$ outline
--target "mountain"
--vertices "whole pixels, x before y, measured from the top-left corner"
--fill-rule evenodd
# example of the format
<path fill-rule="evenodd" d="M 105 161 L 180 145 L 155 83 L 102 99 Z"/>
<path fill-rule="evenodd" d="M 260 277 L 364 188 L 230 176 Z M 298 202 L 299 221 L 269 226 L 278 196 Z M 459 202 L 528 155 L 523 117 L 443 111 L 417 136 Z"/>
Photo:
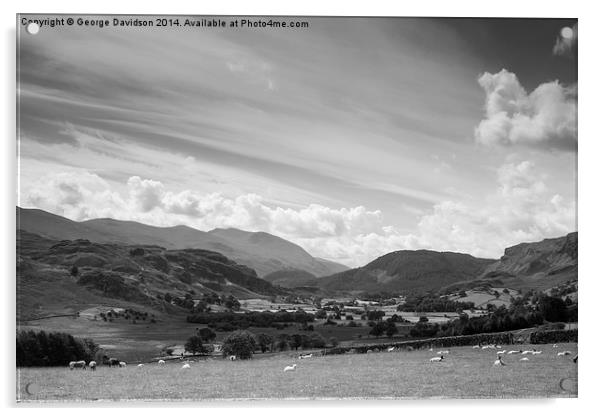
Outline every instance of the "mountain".
<path fill-rule="evenodd" d="M 282 270 L 274 272 L 264 276 L 264 279 L 274 285 L 289 288 L 318 286 L 319 279 L 314 276 L 314 275 L 303 270 L 293 269 L 289 269 L 287 270 Z"/>
<path fill-rule="evenodd" d="M 318 287 L 331 292 L 388 291 L 422 292 L 432 290 L 447 292 L 458 290 L 466 290 L 481 286 L 500 287 L 515 289 L 524 289 L 547 290 L 577 280 L 578 258 L 578 233 L 574 232 L 562 237 L 543 240 L 539 242 L 523 243 L 507 248 L 499 260 L 480 259 L 464 254 L 424 250 L 412 251 L 398 251 L 387 254 L 362 267 L 318 279 Z"/>
<path fill-rule="evenodd" d="M 80 222 L 73 221 L 38 209 L 24 209 L 17 206 L 17 228 L 48 238 L 58 240 L 67 240 L 84 239 L 98 243 L 138 244 L 155 245 L 171 249 L 196 248 L 219 252 L 238 263 L 246 265 L 255 270 L 260 277 L 275 271 L 286 269 L 297 269 L 304 270 L 316 276 L 326 276 L 348 268 L 337 263 L 315 258 L 299 246 L 281 238 L 262 232 L 250 232 L 234 229 L 217 229 L 207 232 L 185 226 L 165 227 L 156 227 L 136 222 L 111 219 L 96 219 Z"/>
<path fill-rule="evenodd" d="M 318 283 L 321 288 L 331 291 L 405 291 L 422 292 L 432 290 L 438 290 L 442 287 L 456 282 L 473 278 L 483 272 L 488 265 L 492 264 L 494 260 L 476 258 L 466 254 L 420 250 L 414 251 L 405 250 L 389 253 L 380 257 L 364 266 L 321 278 Z"/>
<path fill-rule="evenodd" d="M 548 239 L 532 243 L 523 243 L 507 248 L 501 258 L 487 267 L 479 277 L 481 280 L 496 279 L 508 287 L 544 290 L 558 285 L 570 280 L 577 279 L 578 265 L 578 232 L 573 232 L 563 237 Z"/>
<path fill-rule="evenodd" d="M 112 243 L 97 243 L 82 239 L 56 241 L 22 230 L 17 232 L 17 296 L 20 316 L 30 314 L 37 308 L 35 304 L 64 306 L 84 303 L 95 304 L 113 304 L 117 301 L 124 301 L 153 308 L 157 310 L 168 310 L 174 307 L 162 299 L 166 293 L 183 298 L 188 294 L 192 294 L 193 299 L 203 293 L 231 294 L 239 298 L 261 298 L 285 293 L 259 277 L 253 269 L 235 262 L 219 253 L 200 249 L 169 250 L 158 246 L 144 245 L 124 245 Z"/>

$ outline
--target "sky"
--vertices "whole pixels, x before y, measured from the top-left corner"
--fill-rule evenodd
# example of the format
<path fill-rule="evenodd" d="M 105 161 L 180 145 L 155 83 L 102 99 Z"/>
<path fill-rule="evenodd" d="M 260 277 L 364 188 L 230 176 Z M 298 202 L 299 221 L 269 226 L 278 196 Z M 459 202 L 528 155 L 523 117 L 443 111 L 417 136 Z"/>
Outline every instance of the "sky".
<path fill-rule="evenodd" d="M 18 47 L 19 206 L 38 208 L 75 220 L 109 217 L 160 226 L 186 225 L 203 230 L 233 227 L 251 231 L 265 231 L 297 243 L 313 255 L 356 267 L 394 250 L 428 249 L 460 252 L 498 259 L 509 245 L 564 235 L 576 230 L 577 74 L 577 21 L 567 19 L 296 18 L 282 19 L 309 22 L 309 28 L 119 28 L 44 27 L 34 36 L 20 29 Z"/>

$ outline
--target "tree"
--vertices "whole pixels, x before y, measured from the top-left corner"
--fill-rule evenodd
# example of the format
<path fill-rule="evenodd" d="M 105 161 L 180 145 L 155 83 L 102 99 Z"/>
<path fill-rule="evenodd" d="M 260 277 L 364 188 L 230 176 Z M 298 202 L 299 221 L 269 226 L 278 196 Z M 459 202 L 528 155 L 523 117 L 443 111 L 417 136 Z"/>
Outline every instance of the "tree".
<path fill-rule="evenodd" d="M 214 340 L 216 338 L 216 334 L 209 328 L 202 328 L 197 331 L 197 335 L 205 342 L 209 342 Z"/>
<path fill-rule="evenodd" d="M 378 337 L 382 335 L 385 331 L 386 329 L 386 325 L 383 321 L 376 323 L 372 328 L 369 333 L 369 335 L 374 335 L 372 336 Z"/>
<path fill-rule="evenodd" d="M 567 308 L 565 302 L 560 298 L 554 297 L 550 297 L 543 295 L 545 296 L 540 297 L 539 308 L 545 320 L 551 322 L 562 322 L 566 320 L 567 312 Z"/>
<path fill-rule="evenodd" d="M 330 337 L 329 339 L 329 343 L 334 347 L 338 346 L 339 344 L 339 342 L 337 338 L 335 337 Z"/>
<path fill-rule="evenodd" d="M 240 304 L 239 302 L 234 296 L 230 295 L 229 297 L 225 299 L 224 304 L 225 307 L 232 310 L 239 310 L 241 305 Z"/>
<path fill-rule="evenodd" d="M 259 333 L 261 334 L 256 335 L 256 342 L 259 347 L 260 348 L 262 353 L 265 353 L 269 348 L 271 351 L 271 347 L 274 341 L 273 337 L 269 335 L 264 333 Z"/>
<path fill-rule="evenodd" d="M 301 345 L 302 347 L 303 340 L 302 336 L 299 334 L 293 334 L 290 338 L 289 344 L 292 349 L 293 347 L 296 351 Z"/>
<path fill-rule="evenodd" d="M 390 321 L 385 323 L 386 327 L 386 328 L 385 332 L 387 336 L 387 337 L 391 338 L 394 335 L 398 333 L 398 329 L 395 324 L 394 322 Z"/>
<path fill-rule="evenodd" d="M 210 352 L 209 348 L 205 347 L 203 344 L 203 339 L 199 336 L 195 335 L 190 337 L 187 341 L 185 345 L 185 351 L 190 352 L 194 354 L 204 354 Z"/>
<path fill-rule="evenodd" d="M 235 331 L 227 337 L 225 339 L 222 346 L 222 351 L 224 356 L 234 355 L 240 359 L 248 359 L 252 358 L 253 353 L 256 348 L 256 343 L 254 337 L 250 332 L 243 330 Z"/>
<path fill-rule="evenodd" d="M 320 309 L 316 312 L 315 317 L 317 319 L 325 319 L 327 318 L 327 314 L 325 310 L 324 309 Z"/>

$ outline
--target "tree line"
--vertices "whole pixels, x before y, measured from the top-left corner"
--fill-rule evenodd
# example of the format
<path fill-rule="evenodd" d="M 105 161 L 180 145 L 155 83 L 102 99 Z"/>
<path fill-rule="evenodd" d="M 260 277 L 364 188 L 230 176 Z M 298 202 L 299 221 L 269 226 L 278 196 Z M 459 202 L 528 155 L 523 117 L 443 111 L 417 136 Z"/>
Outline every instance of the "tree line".
<path fill-rule="evenodd" d="M 17 332 L 16 339 L 16 361 L 18 367 L 43 366 L 60 366 L 67 365 L 71 361 L 85 360 L 89 361 L 94 359 L 95 355 L 99 351 L 99 346 L 92 340 L 88 338 L 80 339 L 66 333 L 55 332 L 35 331 L 34 330 Z"/>

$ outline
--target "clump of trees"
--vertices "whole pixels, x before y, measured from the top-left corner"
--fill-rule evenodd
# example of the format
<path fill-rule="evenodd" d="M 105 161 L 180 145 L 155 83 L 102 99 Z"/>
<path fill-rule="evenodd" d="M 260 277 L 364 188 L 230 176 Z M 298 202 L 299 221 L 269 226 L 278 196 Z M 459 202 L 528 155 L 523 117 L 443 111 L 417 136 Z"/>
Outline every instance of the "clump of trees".
<path fill-rule="evenodd" d="M 68 365 L 69 361 L 87 360 L 93 360 L 100 347 L 93 340 L 86 338 L 82 339 L 74 337 L 70 334 L 57 332 L 33 331 L 19 331 L 16 336 L 16 361 L 18 367 L 39 366 L 59 366 Z"/>
<path fill-rule="evenodd" d="M 253 334 L 247 331 L 240 330 L 234 332 L 226 337 L 223 342 L 222 349 L 223 356 L 235 355 L 238 359 L 251 359 L 257 345 Z"/>
<path fill-rule="evenodd" d="M 467 302 L 448 300 L 448 298 L 431 295 L 414 295 L 406 298 L 405 303 L 398 306 L 396 311 L 415 312 L 455 312 L 459 309 L 465 310 L 474 308 L 475 306 L 473 302 Z"/>
<path fill-rule="evenodd" d="M 226 312 L 208 313 L 204 312 L 190 315 L 186 318 L 188 322 L 204 324 L 217 330 L 228 331 L 239 329 L 248 329 L 250 326 L 267 328 L 279 323 L 296 323 L 304 325 L 314 321 L 314 315 L 301 311 L 292 312 L 280 311 L 275 313 L 269 312 L 250 312 L 242 313 Z"/>
<path fill-rule="evenodd" d="M 194 354 L 208 354 L 213 351 L 213 347 L 204 344 L 204 340 L 201 336 L 197 335 L 192 335 L 186 342 L 184 347 L 186 352 L 190 352 Z"/>

